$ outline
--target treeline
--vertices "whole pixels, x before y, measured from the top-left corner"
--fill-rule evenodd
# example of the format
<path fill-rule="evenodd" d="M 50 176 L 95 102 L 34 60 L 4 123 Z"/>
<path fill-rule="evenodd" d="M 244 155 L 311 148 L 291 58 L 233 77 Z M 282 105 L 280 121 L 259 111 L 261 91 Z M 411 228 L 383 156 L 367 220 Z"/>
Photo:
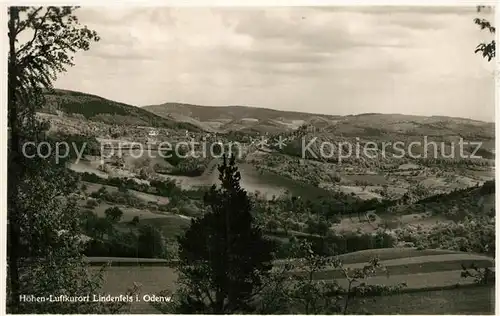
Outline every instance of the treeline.
<path fill-rule="evenodd" d="M 475 217 L 471 219 L 467 219 L 459 223 L 441 223 L 428 230 L 419 229 L 415 227 L 408 226 L 396 231 L 398 240 L 411 244 L 419 249 L 444 249 L 474 253 L 482 253 L 494 257 L 496 245 L 495 228 L 495 220 L 494 215 L 490 218 L 486 217 Z"/>
<path fill-rule="evenodd" d="M 304 214 L 316 214 L 326 218 L 330 218 L 334 216 L 348 215 L 352 214 L 363 213 L 370 211 L 383 212 L 392 206 L 397 205 L 398 200 L 382 199 L 380 200 L 376 198 L 364 200 L 352 195 L 341 192 L 335 192 L 330 195 L 319 196 L 314 199 L 305 199 L 295 196 L 286 196 L 273 199 L 269 201 L 270 204 L 287 210 L 287 213 Z"/>
<path fill-rule="evenodd" d="M 142 192 L 148 193 L 150 186 L 145 183 L 140 183 L 132 178 L 128 178 L 122 177 L 124 178 L 113 177 L 103 178 L 93 173 L 85 172 L 79 174 L 82 181 L 100 184 L 113 186 L 120 187 L 125 187 L 125 188 Z"/>
<path fill-rule="evenodd" d="M 77 154 L 75 150 L 76 147 L 79 151 L 83 149 L 83 155 L 99 156 L 101 155 L 100 144 L 95 137 L 75 134 L 56 133 L 52 135 L 47 136 L 48 140 L 55 142 L 65 142 L 68 144 L 70 153 L 69 158 L 76 158 Z"/>
<path fill-rule="evenodd" d="M 76 114 L 82 114 L 84 118 L 107 122 L 106 117 L 122 117 L 122 124 L 127 125 L 137 125 L 137 123 L 141 123 L 145 126 L 159 127 L 177 129 L 185 129 L 189 131 L 196 132 L 202 131 L 201 129 L 187 122 L 178 122 L 166 119 L 145 110 L 122 103 L 116 102 L 92 95 L 85 94 L 81 95 L 72 94 L 65 91 L 60 91 L 56 90 L 46 96 L 50 98 L 57 104 L 57 108 L 67 113 Z M 121 122 L 114 122 L 118 124 Z"/>
<path fill-rule="evenodd" d="M 206 190 L 205 188 L 194 189 L 188 190 L 184 190 L 178 186 L 174 180 L 151 180 L 149 184 L 144 183 L 140 183 L 132 178 L 123 177 L 121 178 L 116 177 L 102 178 L 93 173 L 83 172 L 85 173 L 80 173 L 81 179 L 83 181 L 100 184 L 114 186 L 120 188 L 124 188 L 137 191 L 171 198 L 174 197 L 201 200 Z"/>
<path fill-rule="evenodd" d="M 207 165 L 208 161 L 207 159 L 202 160 L 192 157 L 185 157 L 185 153 L 176 153 L 176 151 L 170 151 L 166 153 L 167 158 L 164 158 L 167 162 L 173 166 L 173 168 L 167 172 L 159 172 L 173 175 L 181 175 L 190 177 L 194 177 L 201 176 L 205 170 Z"/>
<path fill-rule="evenodd" d="M 422 204 L 434 202 L 444 202 L 469 195 L 478 189 L 475 187 L 469 187 L 462 189 L 457 189 L 449 193 L 443 193 L 434 195 L 420 200 L 415 203 L 417 204 Z M 487 181 L 479 188 L 478 193 L 482 195 L 491 194 L 495 194 L 495 181 L 491 180 Z"/>
<path fill-rule="evenodd" d="M 124 232 L 116 227 L 123 213 L 118 207 L 111 207 L 105 211 L 106 217 L 98 217 L 94 212 L 90 211 L 83 212 L 81 216 L 81 226 L 84 233 L 91 238 L 86 244 L 83 252 L 86 256 L 93 257 L 121 257 L 144 258 L 166 258 L 167 254 L 167 250 L 166 241 L 161 231 L 154 226 L 141 224 L 137 216 L 127 224 L 130 229 Z"/>
<path fill-rule="evenodd" d="M 99 203 L 96 200 L 105 201 L 109 203 L 129 206 L 140 209 L 145 209 L 155 207 L 157 203 L 151 201 L 147 202 L 129 193 L 124 187 L 119 187 L 118 191 L 112 192 L 108 192 L 104 186 L 97 191 L 91 193 L 89 196 L 97 200 L 91 199 L 87 200 L 87 207 L 95 206 Z"/>
<path fill-rule="evenodd" d="M 395 246 L 398 240 L 395 236 L 382 231 L 374 233 L 367 233 L 345 232 L 341 234 L 330 232 L 325 236 L 309 235 L 296 235 L 287 240 L 271 238 L 277 248 L 275 255 L 277 259 L 281 259 L 292 258 L 295 254 L 292 250 L 296 240 L 303 240 L 309 242 L 314 252 L 322 256 L 333 256 L 341 254 L 364 250 L 373 249 L 391 248 Z"/>
<path fill-rule="evenodd" d="M 415 162 L 419 164 L 427 167 L 431 167 L 440 166 L 444 167 L 448 166 L 455 167 L 464 166 L 462 167 L 483 166 L 494 166 L 494 161 L 487 160 L 490 159 L 494 159 L 494 155 L 493 158 L 489 155 L 481 158 L 474 159 L 470 158 L 469 159 L 465 158 L 459 158 L 461 159 L 453 158 L 415 158 Z M 477 152 L 476 155 L 480 155 Z"/>
<path fill-rule="evenodd" d="M 332 231 L 331 226 L 336 223 L 340 223 L 343 216 L 357 214 L 360 219 L 369 211 L 384 212 L 398 201 L 373 199 L 369 200 L 362 200 L 354 196 L 339 192 L 313 199 L 304 199 L 294 196 L 284 196 L 268 201 L 257 201 L 254 214 L 266 233 L 276 245 L 277 249 L 276 256 L 280 258 L 286 258 L 293 255 L 292 247 L 294 243 L 292 239 L 306 240 L 311 243 L 315 252 L 322 255 L 331 256 L 335 254 L 351 252 L 368 249 L 387 248 L 394 247 L 398 239 L 382 230 L 376 233 L 344 232 L 340 234 Z M 363 218 L 362 220 L 370 221 L 370 218 Z"/>

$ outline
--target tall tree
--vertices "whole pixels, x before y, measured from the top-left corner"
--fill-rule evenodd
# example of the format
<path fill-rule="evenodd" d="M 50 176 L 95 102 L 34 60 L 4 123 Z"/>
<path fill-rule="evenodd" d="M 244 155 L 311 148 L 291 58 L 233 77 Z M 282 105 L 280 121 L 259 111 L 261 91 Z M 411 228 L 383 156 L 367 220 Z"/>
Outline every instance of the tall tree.
<path fill-rule="evenodd" d="M 157 228 L 151 225 L 143 225 L 139 227 L 138 246 L 137 244 L 139 257 L 148 258 L 164 258 L 167 254 L 166 243 L 161 231 Z"/>
<path fill-rule="evenodd" d="M 24 157 L 22 150 L 26 140 L 37 140 L 40 129 L 35 118 L 36 108 L 44 104 L 44 89 L 52 89 L 52 84 L 58 73 L 73 65 L 73 55 L 76 51 L 89 49 L 90 43 L 99 40 L 95 31 L 91 31 L 85 26 L 80 25 L 77 18 L 73 13 L 76 7 L 8 7 L 8 31 L 9 43 L 8 66 L 8 124 L 10 131 L 8 174 L 8 264 L 10 300 L 10 312 L 20 311 L 19 297 L 21 286 L 20 261 L 31 255 L 29 249 L 35 249 L 29 246 L 23 254 L 23 244 L 28 244 L 33 241 L 29 231 L 24 229 L 26 221 L 31 222 L 35 216 L 39 220 L 43 218 L 32 211 L 40 201 L 34 201 L 30 204 L 26 204 L 26 184 L 32 182 L 43 187 L 46 180 L 54 176 L 43 172 L 43 162 Z M 58 229 L 58 225 L 50 226 L 51 222 L 44 222 L 43 229 L 52 232 Z M 48 232 L 44 238 L 48 240 Z M 31 220 L 26 219 L 31 216 Z"/>
<path fill-rule="evenodd" d="M 17 247 L 18 289 L 20 294 L 31 294 L 37 297 L 41 297 L 65 295 L 72 296 L 82 296 L 94 294 L 98 289 L 100 281 L 99 275 L 90 275 L 82 256 L 84 240 L 79 232 L 79 210 L 76 205 L 76 198 L 72 193 L 77 186 L 78 178 L 63 165 L 56 164 L 43 158 L 35 158 L 24 165 L 28 173 L 19 184 L 17 191 L 18 201 L 16 205 L 20 213 L 16 215 L 19 219 L 18 226 L 20 239 Z M 96 312 L 100 305 L 89 302 L 56 302 L 24 303 L 17 306 L 12 297 L 8 302 L 8 311 L 22 313 L 81 313 Z M 12 240 L 8 239 L 8 249 L 12 250 Z M 7 291 L 12 295 L 12 285 Z"/>
<path fill-rule="evenodd" d="M 123 211 L 118 207 L 114 206 L 116 207 L 111 207 L 105 210 L 105 215 L 106 219 L 110 220 L 110 221 L 115 223 L 120 221 L 123 215 Z"/>
<path fill-rule="evenodd" d="M 209 209 L 202 218 L 192 220 L 191 226 L 179 240 L 180 272 L 180 284 L 178 312 L 183 313 L 200 313 L 223 314 L 253 311 L 252 301 L 262 288 L 262 278 L 270 274 L 272 255 L 272 245 L 268 240 L 264 239 L 261 231 L 254 225 L 251 213 L 252 205 L 247 193 L 240 185 L 241 176 L 236 166 L 234 156 L 229 159 L 224 155 L 223 162 L 219 167 L 221 187 L 213 186 L 205 196 L 205 203 Z"/>

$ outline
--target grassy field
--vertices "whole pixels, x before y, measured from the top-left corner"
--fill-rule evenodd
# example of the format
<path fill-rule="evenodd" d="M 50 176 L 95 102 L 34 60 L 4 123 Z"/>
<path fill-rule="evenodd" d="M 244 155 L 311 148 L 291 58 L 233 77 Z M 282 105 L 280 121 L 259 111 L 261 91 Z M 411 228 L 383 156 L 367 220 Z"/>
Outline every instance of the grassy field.
<path fill-rule="evenodd" d="M 344 264 L 363 263 L 369 261 L 373 256 L 377 256 L 380 260 L 384 260 L 401 259 L 414 257 L 429 256 L 447 254 L 451 254 L 456 253 L 456 251 L 436 249 L 417 250 L 416 248 L 386 248 L 382 249 L 372 249 L 359 251 L 340 255 L 339 257 Z"/>
<path fill-rule="evenodd" d="M 495 304 L 495 287 L 468 287 L 457 289 L 410 293 L 403 293 L 396 295 L 381 297 L 376 297 L 368 299 L 364 302 L 354 302 L 351 311 L 353 313 L 361 313 L 363 308 L 372 314 L 389 314 L 393 315 L 398 314 L 433 314 L 437 315 L 442 314 L 448 314 L 485 315 L 494 314 Z"/>
<path fill-rule="evenodd" d="M 428 215 L 428 213 L 422 212 L 421 213 L 403 214 L 381 213 L 375 213 L 375 220 L 369 223 L 365 214 L 361 214 L 359 219 L 357 213 L 342 217 L 340 223 L 332 224 L 332 229 L 338 232 L 355 232 L 359 230 L 368 233 L 373 232 L 387 224 L 393 225 L 395 226 L 390 228 L 393 229 L 404 227 L 408 225 L 419 225 L 424 228 L 433 226 L 439 223 L 450 223 L 454 221 L 439 215 Z"/>
<path fill-rule="evenodd" d="M 374 174 L 357 175 L 353 175 L 345 174 L 347 175 L 342 175 L 342 179 L 353 182 L 358 181 L 365 181 L 370 184 L 373 185 L 381 185 L 388 184 L 387 180 L 382 175 Z"/>
<path fill-rule="evenodd" d="M 356 264 L 365 263 L 375 256 L 379 258 L 379 260 L 384 261 L 396 259 L 403 259 L 415 257 L 432 256 L 436 255 L 451 254 L 457 254 L 456 251 L 437 249 L 431 249 L 419 250 L 415 248 L 383 248 L 381 249 L 373 249 L 363 250 L 355 252 L 343 254 L 338 256 L 343 264 Z M 273 264 L 283 264 L 288 260 L 276 260 Z"/>
<path fill-rule="evenodd" d="M 142 200 L 146 202 L 152 202 L 157 203 L 160 205 L 169 203 L 169 199 L 166 197 L 145 193 L 129 189 L 128 192 L 137 198 Z M 107 191 L 111 193 L 113 192 L 117 192 L 118 188 L 114 186 L 99 184 L 83 181 L 82 182 L 86 187 L 86 193 L 89 194 L 98 191 L 102 187 L 106 188 Z"/>
<path fill-rule="evenodd" d="M 138 216 L 141 222 L 146 220 L 155 219 L 170 218 L 175 217 L 179 217 L 178 215 L 168 214 L 169 213 L 162 214 L 157 212 L 153 212 L 148 210 L 134 208 L 120 205 L 119 208 L 123 211 L 123 215 L 120 222 L 129 222 L 136 216 Z M 105 217 L 105 210 L 116 205 L 112 204 L 104 203 L 100 203 L 97 207 L 92 210 L 100 217 Z"/>
<path fill-rule="evenodd" d="M 382 274 L 365 280 L 367 284 L 374 284 L 395 285 L 405 282 L 408 290 L 417 292 L 402 293 L 386 297 L 368 298 L 365 304 L 355 301 L 352 312 L 359 311 L 362 306 L 372 313 L 389 314 L 438 314 L 442 313 L 475 314 L 491 314 L 493 310 L 492 289 L 487 287 L 472 287 L 454 288 L 457 284 L 469 285 L 474 281 L 460 277 L 460 263 L 474 262 L 480 266 L 491 266 L 493 262 L 492 258 L 465 253 L 437 250 L 395 249 L 388 249 L 368 250 L 342 255 L 341 258 L 347 266 L 358 267 L 375 255 L 382 259 L 382 264 L 389 267 L 389 276 Z M 163 266 L 148 266 L 145 261 L 143 266 L 116 266 L 110 267 L 105 271 L 103 287 L 101 293 L 118 294 L 122 293 L 135 282 L 142 284 L 140 295 L 153 294 L 165 289 L 175 291 L 177 275 L 174 268 Z M 317 277 L 326 280 L 335 278 L 340 285 L 347 286 L 347 280 L 341 278 L 336 271 L 330 270 Z M 132 313 L 155 313 L 154 309 L 146 303 L 140 302 L 132 306 Z M 464 298 L 457 300 L 456 296 Z M 425 291 L 432 288 L 434 291 Z M 90 269 L 96 270 L 95 266 Z M 137 259 L 128 259 L 132 261 Z"/>
<path fill-rule="evenodd" d="M 190 219 L 187 219 L 178 215 L 171 215 L 167 216 L 155 218 L 151 218 L 140 221 L 143 224 L 149 224 L 159 228 L 162 232 L 165 238 L 174 238 L 184 232 L 187 227 L 188 227 L 190 223 Z"/>
<path fill-rule="evenodd" d="M 165 289 L 171 290 L 175 290 L 177 275 L 174 269 L 168 267 L 146 266 L 138 266 L 134 267 L 126 266 L 120 266 L 118 267 L 110 267 L 105 270 L 103 277 L 103 285 L 100 292 L 102 294 L 120 295 L 125 293 L 127 289 L 133 286 L 134 282 L 140 284 L 140 296 L 155 294 Z M 140 301 L 131 305 L 131 313 L 158 313 L 158 311 L 147 303 Z M 92 271 L 97 272 L 100 267 L 91 267 Z"/>
<path fill-rule="evenodd" d="M 408 250 L 397 248 L 392 248 L 379 251 L 374 250 L 368 251 L 362 251 L 360 255 L 356 256 L 357 252 L 340 256 L 345 268 L 362 268 L 371 257 L 376 256 L 380 259 L 382 265 L 386 268 L 386 272 L 380 271 L 378 275 L 365 281 L 369 284 L 379 284 L 394 285 L 405 282 L 410 289 L 416 289 L 445 286 L 451 286 L 457 284 L 468 284 L 472 282 L 472 279 L 462 279 L 460 275 L 461 265 L 463 264 L 467 266 L 473 263 L 482 268 L 494 266 L 494 260 L 488 257 L 467 253 L 457 252 L 433 251 L 427 250 L 421 251 L 413 249 Z M 341 280 L 344 276 L 343 272 L 337 269 L 326 269 L 316 273 L 314 278 L 320 280 L 326 280 L 337 279 L 341 285 L 347 285 L 346 280 Z M 304 273 L 298 270 L 293 273 L 300 274 Z"/>
<path fill-rule="evenodd" d="M 412 288 L 418 288 L 422 285 L 427 286 L 431 282 L 436 282 L 436 287 L 443 281 L 434 279 L 424 280 L 423 278 L 428 276 L 426 274 L 441 272 L 454 271 L 460 271 L 462 263 L 468 266 L 472 263 L 475 263 L 479 268 L 492 267 L 493 263 L 489 260 L 456 260 L 414 263 L 408 263 L 402 259 L 398 260 L 402 263 L 399 265 L 389 265 L 384 262 L 387 271 L 387 275 L 383 272 L 379 273 L 385 278 L 390 279 L 402 279 L 409 284 Z M 314 274 L 315 279 L 320 280 L 340 279 L 344 277 L 343 271 L 338 270 L 324 270 Z M 460 284 L 460 273 L 456 272 L 456 277 L 452 278 Z M 305 272 L 296 272 L 296 274 L 302 274 L 307 275 Z M 346 264 L 346 268 L 356 268 L 354 267 Z M 358 268 L 362 268 L 363 264 L 355 266 Z M 399 278 L 402 274 L 405 278 Z M 378 276 L 374 278 L 379 278 Z"/>
<path fill-rule="evenodd" d="M 351 194 L 353 193 L 360 198 L 365 200 L 370 199 L 376 198 L 381 199 L 382 197 L 378 194 L 371 191 L 382 187 L 372 186 L 367 186 L 366 190 L 361 187 L 357 186 L 339 185 L 338 187 L 339 191 L 340 191 L 346 194 Z"/>
<path fill-rule="evenodd" d="M 362 306 L 372 313 L 379 314 L 398 314 L 402 313 L 415 314 L 446 314 L 461 313 L 488 314 L 492 313 L 494 304 L 492 296 L 493 290 L 483 287 L 464 287 L 464 288 L 433 291 L 424 291 L 405 293 L 384 297 L 369 298 Z M 177 276 L 174 269 L 167 267 L 128 267 L 111 267 L 104 273 L 104 285 L 100 293 L 109 294 L 123 294 L 134 282 L 141 283 L 140 296 L 147 294 L 154 294 L 166 289 L 174 291 L 176 287 L 175 283 Z M 418 288 L 441 286 L 454 286 L 460 271 L 443 272 L 414 275 L 414 279 L 419 280 Z M 369 284 L 382 284 L 391 285 L 409 281 L 409 275 L 403 275 L 398 277 L 378 277 L 369 279 Z M 132 305 L 132 313 L 154 313 L 155 309 L 143 302 Z M 453 299 L 457 295 L 463 296 L 469 303 L 473 301 L 474 305 L 462 304 L 462 300 Z M 359 310 L 355 303 L 353 310 Z M 346 282 L 338 280 L 341 285 Z"/>
<path fill-rule="evenodd" d="M 84 173 L 84 172 L 96 174 L 98 176 L 102 178 L 107 178 L 110 176 L 106 173 L 98 170 L 99 161 L 94 161 L 90 162 L 86 161 L 81 161 L 77 163 L 71 163 L 68 168 L 78 173 Z"/>
<path fill-rule="evenodd" d="M 120 205 L 119 207 L 123 212 L 121 220 L 115 227 L 123 231 L 129 231 L 130 229 L 129 223 L 136 215 L 139 219 L 140 223 L 157 227 L 161 230 L 166 239 L 174 238 L 178 235 L 184 232 L 190 223 L 190 218 L 180 215 L 161 212 L 153 212 L 148 210 L 129 207 Z M 105 217 L 105 210 L 116 205 L 105 203 L 101 203 L 92 210 L 98 217 Z"/>

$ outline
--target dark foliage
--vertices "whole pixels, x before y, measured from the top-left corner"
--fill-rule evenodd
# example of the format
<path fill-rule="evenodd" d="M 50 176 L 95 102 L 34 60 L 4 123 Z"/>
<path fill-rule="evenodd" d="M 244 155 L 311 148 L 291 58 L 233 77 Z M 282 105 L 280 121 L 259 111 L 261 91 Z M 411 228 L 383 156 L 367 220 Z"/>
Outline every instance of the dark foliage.
<path fill-rule="evenodd" d="M 253 225 L 252 210 L 252 204 L 245 191 L 240 186 L 240 174 L 237 169 L 234 157 L 228 161 L 224 156 L 223 164 L 219 168 L 221 184 L 220 189 L 213 186 L 206 195 L 204 200 L 209 210 L 202 218 L 193 220 L 185 235 L 179 238 L 179 256 L 182 264 L 180 268 L 181 300 L 178 307 L 178 312 L 185 313 L 201 313 L 222 314 L 252 311 L 251 300 L 261 286 L 261 277 L 270 273 L 272 244 L 263 238 L 261 231 Z"/>
<path fill-rule="evenodd" d="M 481 53 L 482 57 L 486 58 L 489 62 L 490 61 L 495 58 L 496 54 L 496 49 L 495 40 L 490 41 L 492 42 L 486 43 L 480 43 L 476 48 L 475 53 Z M 474 18 L 474 23 L 479 26 L 481 30 L 487 29 L 490 33 L 494 34 L 496 30 L 494 26 L 488 21 L 486 19 L 476 18 L 475 20 Z M 482 10 L 478 7 L 478 11 Z"/>
<path fill-rule="evenodd" d="M 163 128 L 184 129 L 195 132 L 201 130 L 197 127 L 191 124 L 183 122 L 177 122 L 163 118 L 141 108 L 130 105 L 109 100 L 93 95 L 70 91 L 58 90 L 55 90 L 45 93 L 47 99 L 49 99 L 52 108 L 71 114 L 80 114 L 89 119 L 112 124 L 131 125 L 138 125 L 158 127 Z"/>
<path fill-rule="evenodd" d="M 137 247 L 139 257 L 148 258 L 164 258 L 166 255 L 166 244 L 163 235 L 159 229 L 151 225 L 142 225 L 139 229 L 139 233 Z"/>
<path fill-rule="evenodd" d="M 137 181 L 131 178 L 121 177 L 120 178 L 116 177 L 102 178 L 95 174 L 85 172 L 80 174 L 82 181 L 125 188 L 131 190 L 172 198 L 176 197 L 182 199 L 190 199 L 201 200 L 203 197 L 206 190 L 202 188 L 189 190 L 184 190 L 178 186 L 174 180 L 151 180 L 149 185 L 137 182 Z"/>

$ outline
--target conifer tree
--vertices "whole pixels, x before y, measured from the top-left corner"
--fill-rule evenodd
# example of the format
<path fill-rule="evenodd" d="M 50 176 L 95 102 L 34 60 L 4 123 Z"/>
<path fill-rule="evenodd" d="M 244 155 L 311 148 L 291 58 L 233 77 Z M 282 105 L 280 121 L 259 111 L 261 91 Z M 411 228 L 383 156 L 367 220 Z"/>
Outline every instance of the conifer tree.
<path fill-rule="evenodd" d="M 179 254 L 181 261 L 179 270 L 181 288 L 178 293 L 179 301 L 177 312 L 182 313 L 199 313 L 222 314 L 245 312 L 253 312 L 252 301 L 262 288 L 262 280 L 270 274 L 272 255 L 272 244 L 264 238 L 261 231 L 254 224 L 251 212 L 253 207 L 247 193 L 240 185 L 241 176 L 236 166 L 234 156 L 229 159 L 224 155 L 223 162 L 219 167 L 221 185 L 218 189 L 214 184 L 207 193 L 204 200 L 208 210 L 202 218 L 192 220 L 191 226 L 179 240 L 180 245 Z"/>

